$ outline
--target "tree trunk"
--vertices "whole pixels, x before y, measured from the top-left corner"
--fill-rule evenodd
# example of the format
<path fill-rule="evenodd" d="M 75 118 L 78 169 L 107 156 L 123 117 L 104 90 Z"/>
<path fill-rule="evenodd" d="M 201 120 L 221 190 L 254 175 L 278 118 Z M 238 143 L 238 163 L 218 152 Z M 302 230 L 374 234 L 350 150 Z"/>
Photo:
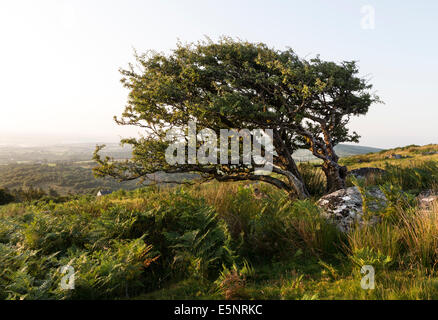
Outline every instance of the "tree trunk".
<path fill-rule="evenodd" d="M 341 189 L 345 189 L 346 187 L 345 182 L 347 173 L 347 169 L 345 166 L 341 166 L 337 165 L 335 166 L 331 163 L 326 162 L 322 165 L 322 169 L 325 174 L 327 183 L 326 192 L 328 194 L 336 191 Z"/>
<path fill-rule="evenodd" d="M 273 168 L 273 172 L 276 173 L 280 174 L 284 176 L 288 179 L 289 191 L 288 191 L 290 196 L 292 197 L 296 196 L 300 199 L 306 199 L 310 197 L 310 195 L 301 176 L 301 175 L 298 177 L 289 171 L 281 169 L 281 168 L 274 166 Z"/>
<path fill-rule="evenodd" d="M 310 197 L 310 195 L 303 181 L 301 179 L 301 181 L 297 179 L 297 181 L 295 181 L 294 187 L 294 191 L 295 191 L 299 199 L 302 200 L 306 199 Z"/>
<path fill-rule="evenodd" d="M 306 199 L 310 197 L 310 195 L 307 189 L 304 181 L 295 163 L 292 163 L 294 164 L 290 166 L 291 168 L 292 175 L 289 175 L 292 177 L 288 177 L 293 189 L 300 200 Z"/>

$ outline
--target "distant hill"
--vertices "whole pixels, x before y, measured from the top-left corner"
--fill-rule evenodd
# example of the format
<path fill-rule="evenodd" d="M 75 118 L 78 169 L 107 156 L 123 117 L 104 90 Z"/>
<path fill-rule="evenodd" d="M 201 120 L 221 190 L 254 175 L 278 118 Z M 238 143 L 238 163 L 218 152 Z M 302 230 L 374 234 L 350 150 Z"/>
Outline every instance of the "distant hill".
<path fill-rule="evenodd" d="M 347 157 L 351 156 L 377 152 L 382 151 L 382 149 L 371 147 L 354 145 L 340 144 L 335 147 L 335 150 L 339 157 Z M 316 160 L 316 157 L 313 156 L 309 150 L 297 150 L 293 155 L 294 159 L 298 161 L 309 161 Z"/>
<path fill-rule="evenodd" d="M 383 149 L 371 147 L 364 146 L 352 145 L 341 144 L 335 147 L 335 149 L 340 157 L 345 157 L 355 155 L 356 155 L 379 152 L 383 150 Z"/>
<path fill-rule="evenodd" d="M 15 163 L 34 163 L 68 162 L 90 161 L 97 144 L 105 144 L 106 148 L 102 150 L 101 155 L 108 155 L 117 159 L 126 159 L 131 157 L 131 150 L 129 146 L 123 147 L 116 143 L 80 143 L 76 144 L 61 144 L 48 146 L 32 147 L 26 147 L 0 146 L 0 164 Z M 382 151 L 381 149 L 371 147 L 352 145 L 340 144 L 334 148 L 340 157 L 344 157 Z M 310 161 L 315 159 L 308 150 L 299 150 L 294 153 L 294 158 L 298 161 Z"/>
<path fill-rule="evenodd" d="M 400 166 L 405 166 L 414 161 L 426 162 L 429 161 L 438 161 L 438 144 L 423 145 L 425 146 L 411 145 L 385 150 L 381 152 L 373 153 L 365 155 L 357 155 L 344 158 L 340 161 L 345 165 L 346 165 L 351 169 L 356 169 L 363 166 L 384 168 L 388 164 Z M 393 155 L 397 155 L 399 157 L 393 157 Z"/>
<path fill-rule="evenodd" d="M 64 161 L 68 162 L 75 161 L 88 161 L 92 159 L 93 153 L 97 145 L 105 144 L 106 148 L 102 150 L 101 155 L 108 155 L 117 159 L 123 159 L 130 158 L 131 154 L 131 150 L 128 146 L 123 148 L 117 143 L 78 143 L 76 144 L 61 144 L 55 145 L 34 147 L 6 146 L 0 146 L 0 164 L 13 163 L 18 163 L 53 162 Z"/>
<path fill-rule="evenodd" d="M 47 190 L 52 189 L 63 195 L 70 193 L 75 194 L 83 194 L 92 193 L 96 194 L 97 190 L 108 190 L 113 191 L 121 189 L 131 190 L 139 187 L 138 180 L 121 182 L 110 177 L 96 179 L 92 172 L 93 163 L 64 162 L 48 164 L 26 163 L 0 165 L 0 188 L 16 189 L 32 187 Z M 193 174 L 173 174 L 157 173 L 149 176 L 151 180 L 143 181 L 144 185 L 152 183 L 155 181 L 160 182 L 182 181 L 188 179 L 192 179 L 197 176 Z"/>

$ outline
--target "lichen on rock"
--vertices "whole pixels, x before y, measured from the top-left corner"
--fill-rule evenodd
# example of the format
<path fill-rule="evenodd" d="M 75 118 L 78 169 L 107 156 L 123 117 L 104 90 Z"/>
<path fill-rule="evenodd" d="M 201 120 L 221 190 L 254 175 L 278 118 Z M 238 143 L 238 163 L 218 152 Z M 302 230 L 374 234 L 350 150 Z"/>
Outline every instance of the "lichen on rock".
<path fill-rule="evenodd" d="M 349 187 L 351 188 L 342 189 L 330 194 L 324 196 L 318 200 L 317 204 L 323 211 L 322 215 L 333 223 L 335 223 L 338 229 L 343 232 L 348 232 L 355 223 L 363 224 L 367 223 L 374 224 L 379 221 L 378 215 L 372 215 L 364 219 L 363 204 L 363 196 L 357 187 Z M 386 197 L 380 189 L 376 188 L 376 189 L 367 190 L 367 205 L 370 212 L 378 211 L 386 205 Z"/>

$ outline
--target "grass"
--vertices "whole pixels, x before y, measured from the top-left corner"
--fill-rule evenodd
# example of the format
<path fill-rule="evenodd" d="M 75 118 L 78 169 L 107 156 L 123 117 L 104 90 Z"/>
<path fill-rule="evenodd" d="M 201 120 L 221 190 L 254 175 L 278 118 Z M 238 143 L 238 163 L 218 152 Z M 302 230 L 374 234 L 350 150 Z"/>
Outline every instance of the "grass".
<path fill-rule="evenodd" d="M 129 191 L 122 190 L 100 198 L 85 196 L 63 203 L 47 201 L 0 206 L 0 298 L 5 299 L 300 299 L 438 299 L 438 203 L 427 210 L 418 207 L 415 197 L 420 191 L 436 189 L 438 181 L 438 163 L 435 155 L 423 155 L 438 149 L 432 145 L 423 147 L 410 146 L 405 148 L 343 159 L 352 168 L 359 166 L 385 167 L 387 174 L 355 182 L 363 188 L 380 187 L 388 197 L 388 206 L 375 214 L 381 215 L 381 222 L 374 226 L 355 227 L 349 234 L 343 234 L 322 218 L 314 200 L 324 191 L 324 180 L 320 170 L 308 164 L 300 164 L 300 170 L 315 198 L 303 201 L 292 200 L 282 192 L 264 184 L 211 182 L 203 185 L 164 188 L 150 187 Z M 74 266 L 76 273 L 76 290 L 64 291 L 59 288 L 62 266 Z M 372 265 L 375 269 L 375 290 L 361 289 L 362 265 Z M 385 157 L 392 153 L 408 155 L 414 158 L 389 160 Z M 259 189 L 259 196 L 255 196 L 254 188 Z"/>
<path fill-rule="evenodd" d="M 386 150 L 377 153 L 373 153 L 362 155 L 352 156 L 347 158 L 341 159 L 340 163 L 348 166 L 349 170 L 356 169 L 362 167 L 373 167 L 384 168 L 386 164 L 393 165 L 403 168 L 412 164 L 412 162 L 417 162 L 438 161 L 438 154 L 427 154 L 433 152 L 438 152 L 438 145 L 434 144 L 423 146 L 409 146 Z M 393 159 L 387 158 L 393 154 L 399 154 L 405 158 L 400 159 Z"/>

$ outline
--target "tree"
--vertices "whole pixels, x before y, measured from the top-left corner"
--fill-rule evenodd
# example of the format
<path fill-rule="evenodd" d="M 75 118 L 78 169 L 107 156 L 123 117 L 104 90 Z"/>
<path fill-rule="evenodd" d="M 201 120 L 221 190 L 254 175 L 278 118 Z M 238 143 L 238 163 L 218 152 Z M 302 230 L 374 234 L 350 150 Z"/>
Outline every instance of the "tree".
<path fill-rule="evenodd" d="M 293 126 L 301 142 L 300 148 L 309 149 L 313 155 L 323 161 L 322 167 L 327 179 L 327 193 L 345 188 L 345 180 L 347 172 L 347 168 L 338 164 L 339 158 L 333 148 L 338 144 L 344 142 L 358 142 L 360 137 L 356 132 L 350 132 L 347 126 L 351 117 L 366 114 L 371 104 L 381 102 L 377 96 L 370 93 L 372 85 L 357 76 L 359 71 L 355 62 L 343 62 L 339 64 L 332 62 L 325 62 L 316 57 L 306 64 L 308 79 L 306 85 L 309 98 L 299 113 L 299 120 Z"/>
<path fill-rule="evenodd" d="M 102 147 L 97 147 L 94 158 L 100 165 L 93 170 L 97 176 L 113 176 L 122 180 L 145 179 L 149 174 L 159 171 L 170 173 L 198 172 L 204 180 L 215 179 L 220 181 L 258 180 L 272 184 L 299 198 L 307 198 L 309 194 L 292 155 L 298 148 L 306 148 L 323 161 L 323 169 L 327 177 L 329 191 L 345 187 L 345 170 L 338 163 L 338 158 L 333 148 L 337 143 L 358 140 L 357 133 L 350 133 L 346 126 L 350 116 L 366 113 L 370 105 L 379 99 L 368 92 L 371 86 L 357 76 L 358 71 L 355 62 L 334 63 L 322 61 L 318 58 L 308 61 L 301 59 L 290 49 L 278 51 L 259 43 L 255 44 L 224 38 L 216 43 L 209 40 L 195 44 L 180 45 L 169 55 L 150 52 L 142 55 L 136 55 L 137 66 L 121 71 L 123 77 L 122 82 L 130 91 L 127 105 L 121 119 L 115 118 L 117 124 L 137 126 L 145 130 L 145 137 L 121 140 L 123 144 L 130 144 L 133 148 L 133 158 L 124 162 L 117 162 L 107 157 L 103 160 L 98 153 Z M 199 130 L 208 128 L 218 136 L 223 129 L 248 129 L 252 142 L 258 144 L 254 129 L 272 130 L 272 141 L 274 149 L 272 165 L 273 174 L 259 174 L 256 162 L 234 164 L 168 163 L 165 156 L 167 148 L 176 141 L 166 141 L 166 134 L 171 130 L 178 131 L 181 137 L 175 138 L 183 147 L 189 144 L 186 125 L 194 120 Z M 243 160 L 245 155 L 240 147 L 239 160 Z M 242 135 L 239 139 L 241 146 L 246 137 Z M 264 155 L 268 151 L 262 147 Z"/>

